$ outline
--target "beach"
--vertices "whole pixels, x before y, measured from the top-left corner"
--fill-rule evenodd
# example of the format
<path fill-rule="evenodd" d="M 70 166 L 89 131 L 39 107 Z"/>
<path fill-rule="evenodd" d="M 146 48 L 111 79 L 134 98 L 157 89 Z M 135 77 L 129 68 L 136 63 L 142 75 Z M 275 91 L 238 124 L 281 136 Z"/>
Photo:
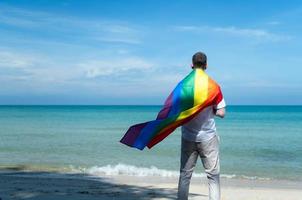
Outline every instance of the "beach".
<path fill-rule="evenodd" d="M 91 200 L 97 199 L 110 200 L 126 200 L 139 199 L 143 200 L 152 199 L 176 199 L 177 187 L 177 178 L 147 177 L 121 176 L 110 176 L 96 177 L 84 174 L 67 174 L 51 172 L 10 171 L 12 170 L 0 171 L 0 196 L 2 200 L 24 199 L 33 200 L 43 199 L 48 200 L 67 200 L 71 199 L 76 200 L 84 199 Z M 224 178 L 221 180 L 222 188 L 222 200 L 296 200 L 301 198 L 302 192 L 301 190 L 302 186 L 301 182 L 287 181 L 258 180 L 228 179 Z M 207 183 L 205 179 L 193 178 L 190 190 L 190 199 L 197 200 L 208 199 L 208 194 Z"/>
<path fill-rule="evenodd" d="M 141 151 L 122 144 L 119 141 L 130 125 L 149 120 L 154 118 L 161 106 L 0 106 L 0 194 L 1 200 L 12 199 L 60 199 L 153 199 L 176 199 L 180 160 L 180 142 L 181 134 L 179 129 L 153 148 Z M 222 200 L 288 200 L 301 198 L 302 178 L 301 141 L 302 106 L 228 106 L 228 116 L 222 120 L 217 119 L 217 130 L 220 137 Z M 208 199 L 208 190 L 207 181 L 200 160 L 197 164 L 190 189 L 190 199 Z M 286 122 L 287 126 L 282 126 Z"/>

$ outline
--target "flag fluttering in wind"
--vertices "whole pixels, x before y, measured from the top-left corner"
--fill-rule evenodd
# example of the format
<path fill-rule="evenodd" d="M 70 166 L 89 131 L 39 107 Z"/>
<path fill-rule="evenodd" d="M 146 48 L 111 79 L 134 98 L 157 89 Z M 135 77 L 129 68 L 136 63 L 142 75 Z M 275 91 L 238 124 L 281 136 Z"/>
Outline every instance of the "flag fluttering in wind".
<path fill-rule="evenodd" d="M 211 105 L 217 105 L 223 98 L 219 85 L 213 80 L 201 69 L 193 69 L 191 73 L 186 76 L 183 80 L 178 83 L 176 87 L 167 98 L 163 107 L 158 114 L 155 120 L 134 125 L 130 127 L 120 142 L 129 146 L 142 150 L 146 147 L 151 148 L 165 138 L 177 128 L 190 120 L 205 108 Z"/>

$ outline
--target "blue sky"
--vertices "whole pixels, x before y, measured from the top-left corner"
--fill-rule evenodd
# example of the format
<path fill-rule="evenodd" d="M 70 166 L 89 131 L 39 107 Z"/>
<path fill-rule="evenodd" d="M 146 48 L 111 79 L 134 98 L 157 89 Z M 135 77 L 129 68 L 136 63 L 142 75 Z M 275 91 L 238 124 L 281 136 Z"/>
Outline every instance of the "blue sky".
<path fill-rule="evenodd" d="M 302 104 L 302 37 L 302 27 L 300 22 L 302 18 L 302 1 L 210 1 L 206 0 L 168 1 L 145 0 L 85 1 L 76 0 L 56 1 L 19 1 L 9 0 L 0 2 L 0 104 L 161 104 L 176 84 L 183 77 L 190 72 L 191 56 L 197 51 L 204 51 L 208 56 L 208 74 L 220 84 L 228 104 L 291 104 Z"/>

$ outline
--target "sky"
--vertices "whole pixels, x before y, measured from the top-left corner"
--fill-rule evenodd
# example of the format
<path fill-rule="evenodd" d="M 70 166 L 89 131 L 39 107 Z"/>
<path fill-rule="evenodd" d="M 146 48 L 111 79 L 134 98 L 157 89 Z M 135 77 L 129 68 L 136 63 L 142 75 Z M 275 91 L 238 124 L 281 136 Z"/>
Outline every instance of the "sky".
<path fill-rule="evenodd" d="M 161 105 L 179 81 L 189 73 L 192 55 L 198 51 L 206 52 L 208 59 L 207 73 L 220 84 L 226 101 L 228 105 L 302 105 L 302 24 L 302 1 L 261 0 L 245 1 L 234 0 L 224 1 L 196 0 L 177 1 L 167 0 L 88 0 L 33 0 L 0 0 L 0 104 L 55 104 L 114 105 L 118 104 Z"/>

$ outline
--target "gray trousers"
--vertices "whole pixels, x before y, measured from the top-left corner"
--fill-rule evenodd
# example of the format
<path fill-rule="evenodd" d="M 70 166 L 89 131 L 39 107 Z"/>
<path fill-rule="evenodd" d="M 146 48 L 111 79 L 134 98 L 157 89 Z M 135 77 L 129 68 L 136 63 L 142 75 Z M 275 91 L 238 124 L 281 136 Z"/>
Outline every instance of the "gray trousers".
<path fill-rule="evenodd" d="M 220 178 L 219 149 L 219 141 L 218 136 L 216 136 L 205 142 L 193 142 L 186 140 L 182 138 L 181 147 L 181 159 L 180 174 L 178 186 L 178 200 L 188 200 L 189 187 L 191 178 L 198 156 L 200 157 L 207 176 L 209 189 L 209 200 L 220 200 Z"/>

